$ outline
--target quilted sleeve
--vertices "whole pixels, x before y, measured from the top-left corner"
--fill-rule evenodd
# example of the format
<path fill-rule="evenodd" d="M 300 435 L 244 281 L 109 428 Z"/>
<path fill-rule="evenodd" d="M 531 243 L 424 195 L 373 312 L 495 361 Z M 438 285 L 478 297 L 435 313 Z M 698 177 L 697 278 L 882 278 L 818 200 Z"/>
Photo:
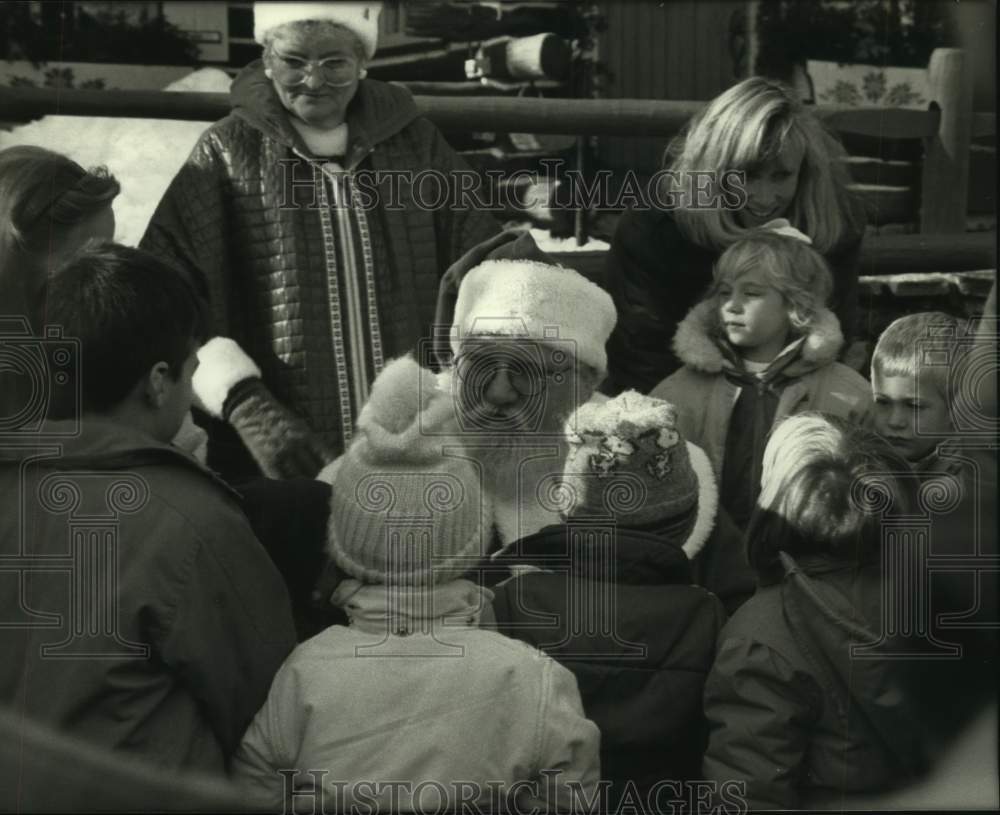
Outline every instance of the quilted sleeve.
<path fill-rule="evenodd" d="M 140 242 L 140 247 L 186 273 L 210 303 L 214 333 L 226 336 L 233 333 L 229 311 L 229 282 L 230 266 L 228 240 L 230 233 L 227 173 L 218 133 L 212 127 L 204 134 L 172 181 L 156 209 Z"/>

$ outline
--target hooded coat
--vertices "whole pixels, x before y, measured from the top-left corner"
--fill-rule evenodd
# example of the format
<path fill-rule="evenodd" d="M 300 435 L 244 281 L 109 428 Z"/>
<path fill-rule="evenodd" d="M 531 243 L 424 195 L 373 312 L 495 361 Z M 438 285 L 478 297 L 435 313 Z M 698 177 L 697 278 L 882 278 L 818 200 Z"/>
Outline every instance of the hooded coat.
<path fill-rule="evenodd" d="M 736 782 L 745 784 L 745 802 L 750 809 L 842 808 L 845 794 L 885 790 L 915 777 L 925 767 L 924 738 L 916 706 L 906 693 L 898 671 L 913 670 L 912 662 L 882 657 L 868 659 L 852 657 L 851 646 L 878 642 L 883 579 L 879 568 L 860 568 L 820 556 L 802 557 L 798 562 L 781 552 L 783 575 L 777 582 L 761 587 L 728 622 L 720 636 L 717 656 L 705 686 L 705 711 L 711 730 L 701 777 L 717 783 Z"/>
<path fill-rule="evenodd" d="M 695 244 L 684 235 L 671 212 L 655 208 L 629 209 L 620 217 L 608 254 L 604 285 L 612 296 L 619 315 L 618 323 L 608 345 L 608 378 L 602 388 L 609 395 L 631 388 L 645 393 L 683 364 L 669 344 L 678 325 L 692 305 L 702 299 L 712 282 L 712 268 L 722 252 Z M 848 237 L 824 256 L 833 273 L 834 291 L 833 296 L 834 308 L 848 342 L 852 339 L 857 313 L 861 234 Z"/>
<path fill-rule="evenodd" d="M 774 361 L 760 379 L 742 369 L 740 359 L 724 339 L 714 335 L 714 305 L 705 301 L 693 308 L 678 328 L 673 347 L 684 366 L 655 387 L 650 395 L 672 402 L 678 410 L 678 428 L 684 437 L 702 448 L 710 459 L 720 486 L 720 510 L 715 532 L 696 566 L 696 580 L 720 596 L 731 613 L 753 590 L 755 578 L 742 550 L 742 532 L 760 490 L 760 467 L 769 432 L 785 417 L 807 411 L 817 411 L 859 422 L 865 422 L 873 404 L 869 383 L 853 370 L 835 360 L 843 341 L 836 316 L 828 310 L 820 309 L 808 333 L 789 345 Z"/>
<path fill-rule="evenodd" d="M 452 173 L 471 170 L 417 108 L 407 90 L 373 80 L 362 80 L 346 114 L 349 137 L 346 154 L 339 162 L 313 157 L 292 124 L 259 60 L 246 67 L 231 88 L 232 113 L 208 128 L 170 185 L 153 216 L 140 245 L 191 274 L 203 287 L 211 303 L 215 332 L 234 338 L 261 368 L 264 381 L 282 403 L 301 413 L 336 454 L 344 448 L 371 383 L 384 361 L 415 349 L 422 338 L 431 336 L 440 277 L 446 268 L 471 247 L 500 231 L 492 214 L 474 207 L 426 206 L 433 183 L 416 194 L 408 179 L 420 171 L 438 171 L 450 198 L 459 181 Z"/>
<path fill-rule="evenodd" d="M 287 587 L 239 508 L 237 495 L 189 455 L 118 424 L 86 419 L 80 429 L 74 422 L 53 422 L 44 428 L 45 436 L 0 449 L 0 618 L 0 697 L 27 717 L 80 738 L 172 770 L 223 771 L 251 719 L 264 700 L 275 672 L 296 643 Z"/>

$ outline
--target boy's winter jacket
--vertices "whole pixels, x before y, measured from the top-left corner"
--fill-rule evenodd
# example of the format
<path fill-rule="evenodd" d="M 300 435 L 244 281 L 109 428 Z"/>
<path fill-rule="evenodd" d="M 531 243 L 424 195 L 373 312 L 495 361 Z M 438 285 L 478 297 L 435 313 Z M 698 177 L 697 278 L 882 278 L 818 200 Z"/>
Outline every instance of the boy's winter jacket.
<path fill-rule="evenodd" d="M 870 659 L 851 654 L 852 645 L 873 645 L 880 639 L 883 576 L 878 568 L 859 569 L 818 556 L 794 560 L 782 552 L 783 576 L 780 582 L 761 587 L 728 622 L 720 637 L 717 656 L 705 686 L 705 711 L 711 731 L 701 777 L 717 783 L 736 782 L 745 784 L 746 802 L 751 810 L 809 808 L 811 799 L 842 802 L 842 794 L 882 791 L 911 779 L 924 768 L 924 735 L 920 726 L 921 716 L 899 680 L 913 663 L 877 653 Z"/>
<path fill-rule="evenodd" d="M 166 768 L 221 772 L 266 694 L 275 672 L 296 643 L 288 594 L 282 579 L 239 508 L 238 496 L 189 456 L 127 427 L 85 418 L 79 431 L 73 422 L 49 423 L 40 434 L 0 449 L 0 541 L 5 566 L 0 594 L 0 697 L 24 716 L 114 750 L 121 750 Z"/>

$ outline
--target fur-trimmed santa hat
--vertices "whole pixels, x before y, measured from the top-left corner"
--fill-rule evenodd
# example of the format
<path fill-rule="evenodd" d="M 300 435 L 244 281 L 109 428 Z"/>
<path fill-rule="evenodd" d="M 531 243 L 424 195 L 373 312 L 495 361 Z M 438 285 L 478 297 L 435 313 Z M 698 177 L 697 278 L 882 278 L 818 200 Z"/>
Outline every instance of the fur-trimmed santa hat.
<path fill-rule="evenodd" d="M 366 57 L 371 60 L 377 47 L 380 14 L 382 10 L 382 2 L 257 2 L 253 3 L 254 19 L 254 40 L 262 45 L 268 31 L 278 26 L 290 23 L 311 20 L 324 20 L 338 24 L 354 33 L 363 44 Z"/>
<path fill-rule="evenodd" d="M 522 257 L 512 256 L 512 249 L 527 243 L 520 241 L 499 245 L 489 256 L 461 277 L 449 335 L 452 354 L 457 354 L 464 340 L 471 336 L 525 337 L 540 341 L 557 341 L 571 345 L 578 360 L 596 369 L 601 377 L 606 373 L 607 361 L 605 346 L 617 321 L 617 313 L 612 299 L 604 290 L 575 271 L 555 264 L 536 247 Z"/>
<path fill-rule="evenodd" d="M 569 446 L 563 477 L 568 506 L 564 514 L 568 517 L 612 518 L 619 527 L 646 530 L 669 537 L 692 559 L 705 544 L 714 525 L 718 502 L 717 486 L 709 459 L 699 447 L 683 439 L 678 431 L 676 408 L 668 402 L 629 390 L 605 402 L 589 402 L 580 407 L 567 427 Z"/>
<path fill-rule="evenodd" d="M 365 583 L 424 585 L 456 579 L 475 565 L 490 550 L 493 533 L 493 512 L 481 485 L 482 475 L 473 461 L 464 456 L 455 434 L 458 430 L 450 392 L 439 388 L 434 373 L 420 367 L 411 356 L 389 362 L 373 384 L 370 398 L 359 416 L 356 436 L 349 449 L 318 476 L 332 485 L 327 551 L 341 569 Z"/>

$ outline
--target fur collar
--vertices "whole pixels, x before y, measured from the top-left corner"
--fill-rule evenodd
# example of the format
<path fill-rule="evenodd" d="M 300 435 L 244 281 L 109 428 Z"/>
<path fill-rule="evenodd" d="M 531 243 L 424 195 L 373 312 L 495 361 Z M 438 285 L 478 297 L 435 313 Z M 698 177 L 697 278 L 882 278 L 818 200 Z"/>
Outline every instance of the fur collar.
<path fill-rule="evenodd" d="M 713 337 L 714 323 L 714 303 L 703 301 L 692 308 L 678 327 L 673 342 L 674 352 L 685 365 L 695 370 L 711 374 L 719 373 L 731 365 L 726 359 Z M 785 369 L 786 374 L 798 375 L 833 362 L 843 344 L 843 336 L 836 316 L 828 309 L 822 308 L 817 313 L 812 325 L 801 346 L 799 357 Z"/>

